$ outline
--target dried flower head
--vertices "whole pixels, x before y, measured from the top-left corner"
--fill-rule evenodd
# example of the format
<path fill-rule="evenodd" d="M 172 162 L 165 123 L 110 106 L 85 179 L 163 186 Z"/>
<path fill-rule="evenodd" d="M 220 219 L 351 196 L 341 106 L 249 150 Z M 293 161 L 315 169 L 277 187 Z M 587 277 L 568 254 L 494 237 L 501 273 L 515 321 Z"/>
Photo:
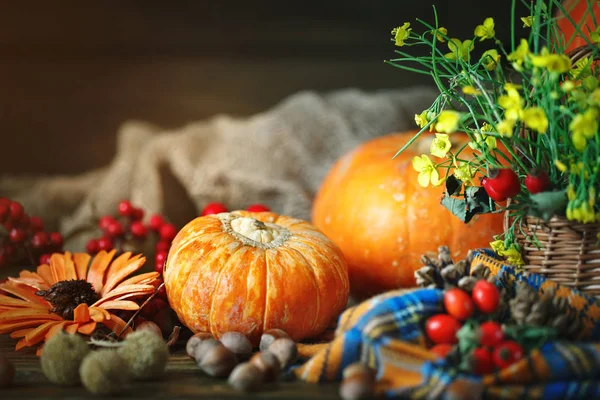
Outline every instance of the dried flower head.
<path fill-rule="evenodd" d="M 141 330 L 129 334 L 126 338 L 123 346 L 118 349 L 119 354 L 127 364 L 132 378 L 138 380 L 147 380 L 160 377 L 166 368 L 169 357 L 169 349 L 167 344 L 162 337 L 151 331 L 147 330 Z"/>
<path fill-rule="evenodd" d="M 127 364 L 115 349 L 103 349 L 91 352 L 82 362 L 79 370 L 81 381 L 86 389 L 90 392 L 96 394 L 102 394 L 106 395 L 119 393 L 123 390 L 130 377 L 128 371 Z"/>
<path fill-rule="evenodd" d="M 42 370 L 49 381 L 58 385 L 73 386 L 80 383 L 79 369 L 82 361 L 90 351 L 88 344 L 83 339 L 79 334 L 70 334 L 63 332 L 59 332 L 47 341 L 41 354 L 40 361 Z"/>

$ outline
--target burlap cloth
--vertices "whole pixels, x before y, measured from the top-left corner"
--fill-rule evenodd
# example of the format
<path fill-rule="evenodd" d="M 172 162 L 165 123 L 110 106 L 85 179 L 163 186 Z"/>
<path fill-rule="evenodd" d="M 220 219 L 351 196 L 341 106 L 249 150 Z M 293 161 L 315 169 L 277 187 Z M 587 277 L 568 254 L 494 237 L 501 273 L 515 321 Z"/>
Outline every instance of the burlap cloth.
<path fill-rule="evenodd" d="M 362 142 L 379 135 L 416 128 L 413 115 L 430 106 L 437 93 L 432 88 L 416 87 L 402 90 L 390 90 L 367 93 L 356 90 L 344 90 L 325 94 L 303 92 L 290 96 L 268 111 L 246 118 L 219 115 L 205 121 L 196 122 L 175 130 L 164 130 L 145 122 L 127 122 L 120 128 L 115 158 L 108 166 L 76 176 L 34 177 L 0 177 L 0 195 L 22 202 L 29 214 L 41 216 L 50 229 L 58 229 L 66 235 L 66 250 L 83 251 L 86 239 L 97 235 L 96 222 L 100 215 L 115 213 L 115 206 L 122 199 L 130 198 L 134 204 L 144 208 L 147 216 L 152 213 L 161 213 L 180 226 L 197 216 L 206 203 L 216 201 L 224 202 L 230 210 L 240 209 L 256 202 L 265 203 L 276 212 L 309 220 L 311 202 L 321 182 L 336 159 Z M 81 148 L 82 152 L 93 152 L 94 148 Z"/>

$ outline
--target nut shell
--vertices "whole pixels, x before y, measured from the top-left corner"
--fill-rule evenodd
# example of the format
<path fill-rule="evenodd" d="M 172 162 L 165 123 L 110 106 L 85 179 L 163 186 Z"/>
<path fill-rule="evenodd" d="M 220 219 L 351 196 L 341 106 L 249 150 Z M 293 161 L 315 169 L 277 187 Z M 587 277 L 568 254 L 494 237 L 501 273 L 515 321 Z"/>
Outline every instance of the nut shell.
<path fill-rule="evenodd" d="M 265 381 L 267 382 L 274 381 L 279 375 L 281 371 L 281 366 L 278 358 L 272 353 L 268 351 L 263 351 L 253 355 L 250 359 L 250 363 L 255 365 L 263 372 Z"/>
<path fill-rule="evenodd" d="M 212 347 L 217 346 L 223 345 L 214 338 L 208 338 L 198 343 L 193 352 L 193 357 L 199 365 L 202 360 L 204 356 Z"/>
<path fill-rule="evenodd" d="M 231 373 L 228 379 L 228 383 L 234 388 L 239 391 L 250 392 L 259 389 L 264 382 L 264 372 L 254 364 L 249 362 L 245 362 L 236 366 Z"/>
<path fill-rule="evenodd" d="M 236 355 L 220 343 L 209 348 L 203 356 L 199 364 L 199 366 L 204 372 L 210 376 L 220 378 L 227 377 L 238 363 Z"/>
<path fill-rule="evenodd" d="M 279 338 L 272 343 L 268 348 L 268 352 L 273 353 L 278 359 L 280 363 L 281 369 L 286 369 L 295 362 L 298 356 L 298 352 L 296 343 L 292 340 L 288 338 Z"/>
<path fill-rule="evenodd" d="M 194 355 L 196 347 L 203 341 L 208 339 L 212 339 L 214 337 L 210 334 L 205 332 L 200 332 L 195 334 L 189 338 L 186 344 L 186 354 L 191 358 L 195 358 Z"/>
<path fill-rule="evenodd" d="M 267 350 L 272 343 L 276 340 L 280 338 L 291 338 L 285 331 L 278 329 L 271 329 L 266 331 L 262 334 L 259 346 L 259 351 L 263 351 Z"/>
<path fill-rule="evenodd" d="M 367 380 L 375 382 L 376 376 L 376 371 L 365 364 L 360 362 L 359 362 L 348 365 L 343 371 L 343 379 L 349 379 L 353 377 L 359 376 L 363 377 Z"/>
<path fill-rule="evenodd" d="M 339 392 L 340 396 L 343 400 L 354 400 L 373 399 L 375 392 L 375 385 L 366 375 L 356 375 L 342 381 Z"/>
<path fill-rule="evenodd" d="M 248 359 L 252 354 L 252 345 L 249 339 L 244 335 L 240 333 L 236 332 L 227 332 L 221 336 L 220 341 L 223 345 L 235 354 L 240 359 Z"/>

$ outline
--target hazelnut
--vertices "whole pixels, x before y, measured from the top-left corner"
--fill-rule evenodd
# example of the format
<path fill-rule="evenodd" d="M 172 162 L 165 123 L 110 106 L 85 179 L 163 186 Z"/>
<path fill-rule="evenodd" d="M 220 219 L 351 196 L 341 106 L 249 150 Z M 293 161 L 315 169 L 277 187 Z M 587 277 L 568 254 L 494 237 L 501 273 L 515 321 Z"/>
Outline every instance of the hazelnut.
<path fill-rule="evenodd" d="M 3 388 L 11 386 L 14 379 L 15 373 L 15 368 L 13 363 L 9 359 L 2 355 L 0 355 L 0 388 Z"/>
<path fill-rule="evenodd" d="M 248 359 L 252 354 L 252 345 L 248 338 L 242 334 L 237 332 L 227 332 L 221 336 L 220 341 L 223 345 L 235 354 L 240 359 Z"/>
<path fill-rule="evenodd" d="M 90 351 L 88 345 L 80 335 L 76 334 L 71 334 L 61 331 L 49 339 L 44 346 L 40 358 L 41 369 L 48 380 L 55 384 L 69 386 L 80 384 L 80 376 L 79 372 L 80 366 L 84 358 Z"/>
<path fill-rule="evenodd" d="M 375 382 L 376 376 L 376 371 L 365 364 L 360 362 L 356 362 L 347 366 L 343 371 L 343 379 L 349 379 L 356 376 L 361 376 L 368 380 Z"/>
<path fill-rule="evenodd" d="M 291 338 L 285 331 L 278 329 L 271 329 L 266 331 L 262 334 L 259 346 L 259 351 L 263 351 L 267 350 L 270 345 L 276 340 L 280 338 Z"/>
<path fill-rule="evenodd" d="M 206 353 L 210 349 L 215 346 L 221 345 L 221 343 L 217 341 L 217 340 L 213 338 L 209 338 L 209 339 L 204 340 L 196 346 L 195 351 L 194 349 L 193 357 L 197 363 L 198 364 L 199 364 Z"/>
<path fill-rule="evenodd" d="M 256 390 L 264 383 L 264 372 L 251 362 L 246 362 L 236 366 L 231 373 L 229 377 L 228 382 L 231 386 L 237 390 L 247 392 Z"/>
<path fill-rule="evenodd" d="M 250 358 L 250 363 L 255 365 L 263 372 L 264 376 L 266 382 L 274 381 L 279 375 L 281 370 L 281 366 L 279 361 L 277 357 L 272 353 L 268 351 L 264 351 L 257 353 Z"/>
<path fill-rule="evenodd" d="M 365 375 L 355 375 L 351 377 L 343 380 L 340 386 L 339 395 L 344 400 L 352 400 L 373 399 L 375 392 L 375 383 Z"/>
<path fill-rule="evenodd" d="M 159 326 L 155 323 L 151 321 L 143 321 L 136 325 L 135 331 L 137 332 L 144 331 L 149 331 L 156 334 L 157 335 L 162 338 L 163 336 L 162 332 Z"/>
<path fill-rule="evenodd" d="M 189 338 L 186 344 L 186 354 L 191 358 L 195 358 L 194 355 L 196 347 L 203 341 L 207 339 L 211 339 L 214 337 L 210 334 L 205 332 L 200 332 L 193 335 L 193 336 Z"/>
<path fill-rule="evenodd" d="M 220 378 L 228 376 L 233 369 L 238 364 L 238 360 L 235 354 L 221 344 L 217 342 L 218 344 L 211 347 L 205 352 L 198 365 L 205 373 L 211 376 Z"/>
<path fill-rule="evenodd" d="M 273 353 L 278 359 L 280 363 L 281 368 L 285 369 L 295 362 L 297 358 L 298 354 L 296 343 L 292 340 L 288 338 L 279 338 L 272 343 L 268 348 L 268 352 Z"/>

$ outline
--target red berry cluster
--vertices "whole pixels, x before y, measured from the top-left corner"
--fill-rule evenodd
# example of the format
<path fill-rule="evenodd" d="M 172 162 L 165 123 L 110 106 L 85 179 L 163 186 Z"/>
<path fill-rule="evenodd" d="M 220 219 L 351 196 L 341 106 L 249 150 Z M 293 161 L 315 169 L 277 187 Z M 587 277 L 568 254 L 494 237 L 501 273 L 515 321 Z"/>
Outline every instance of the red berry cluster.
<path fill-rule="evenodd" d="M 223 204 L 218 202 L 214 202 L 206 205 L 201 212 L 201 216 L 205 216 L 207 215 L 223 213 L 228 211 L 227 207 Z M 252 204 L 246 208 L 246 211 L 255 212 L 267 212 L 272 211 L 268 207 L 262 204 Z"/>
<path fill-rule="evenodd" d="M 129 200 L 123 200 L 117 204 L 117 210 L 118 216 L 105 215 L 100 218 L 97 225 L 104 234 L 99 238 L 90 239 L 87 243 L 86 247 L 87 253 L 94 254 L 102 250 L 108 251 L 114 249 L 121 253 L 123 244 L 132 239 L 140 243 L 148 239 L 152 235 L 156 237 L 157 241 L 155 247 L 156 251 L 155 256 L 155 267 L 156 271 L 162 274 L 165 260 L 172 241 L 179 232 L 175 225 L 166 222 L 162 216 L 157 214 L 151 216 L 146 225 L 142 220 L 144 217 L 144 211 L 140 208 L 134 207 Z"/>
<path fill-rule="evenodd" d="M 40 217 L 28 215 L 21 204 L 6 198 L 0 198 L 0 225 L 4 228 L 5 232 L 0 232 L 0 267 L 13 263 L 28 262 L 34 265 L 48 263 L 51 253 L 56 252 L 61 252 L 63 247 L 63 236 L 58 232 L 49 232 L 45 231 L 44 224 Z"/>
<path fill-rule="evenodd" d="M 504 201 L 511 197 L 514 197 L 521 192 L 521 184 L 517 175 L 512 169 L 505 168 L 493 169 L 488 177 L 483 178 L 481 182 L 483 187 L 490 198 L 499 202 Z M 528 191 L 532 194 L 540 193 L 549 189 L 550 185 L 550 181 L 547 172 L 538 169 L 534 169 L 525 177 L 524 184 Z"/>
<path fill-rule="evenodd" d="M 430 341 L 435 344 L 430 350 L 441 357 L 447 357 L 459 340 L 458 334 L 466 320 L 477 315 L 486 317 L 496 312 L 500 302 L 500 293 L 497 287 L 491 283 L 484 280 L 478 280 L 473 288 L 471 295 L 462 289 L 454 288 L 445 291 L 443 300 L 447 314 L 436 314 L 426 320 L 425 327 L 425 332 Z M 524 350 L 518 342 L 506 338 L 502 326 L 496 321 L 485 321 L 478 326 L 478 342 L 470 355 L 472 362 L 472 372 L 479 375 L 487 374 L 495 371 L 496 368 L 503 369 L 523 358 Z"/>

